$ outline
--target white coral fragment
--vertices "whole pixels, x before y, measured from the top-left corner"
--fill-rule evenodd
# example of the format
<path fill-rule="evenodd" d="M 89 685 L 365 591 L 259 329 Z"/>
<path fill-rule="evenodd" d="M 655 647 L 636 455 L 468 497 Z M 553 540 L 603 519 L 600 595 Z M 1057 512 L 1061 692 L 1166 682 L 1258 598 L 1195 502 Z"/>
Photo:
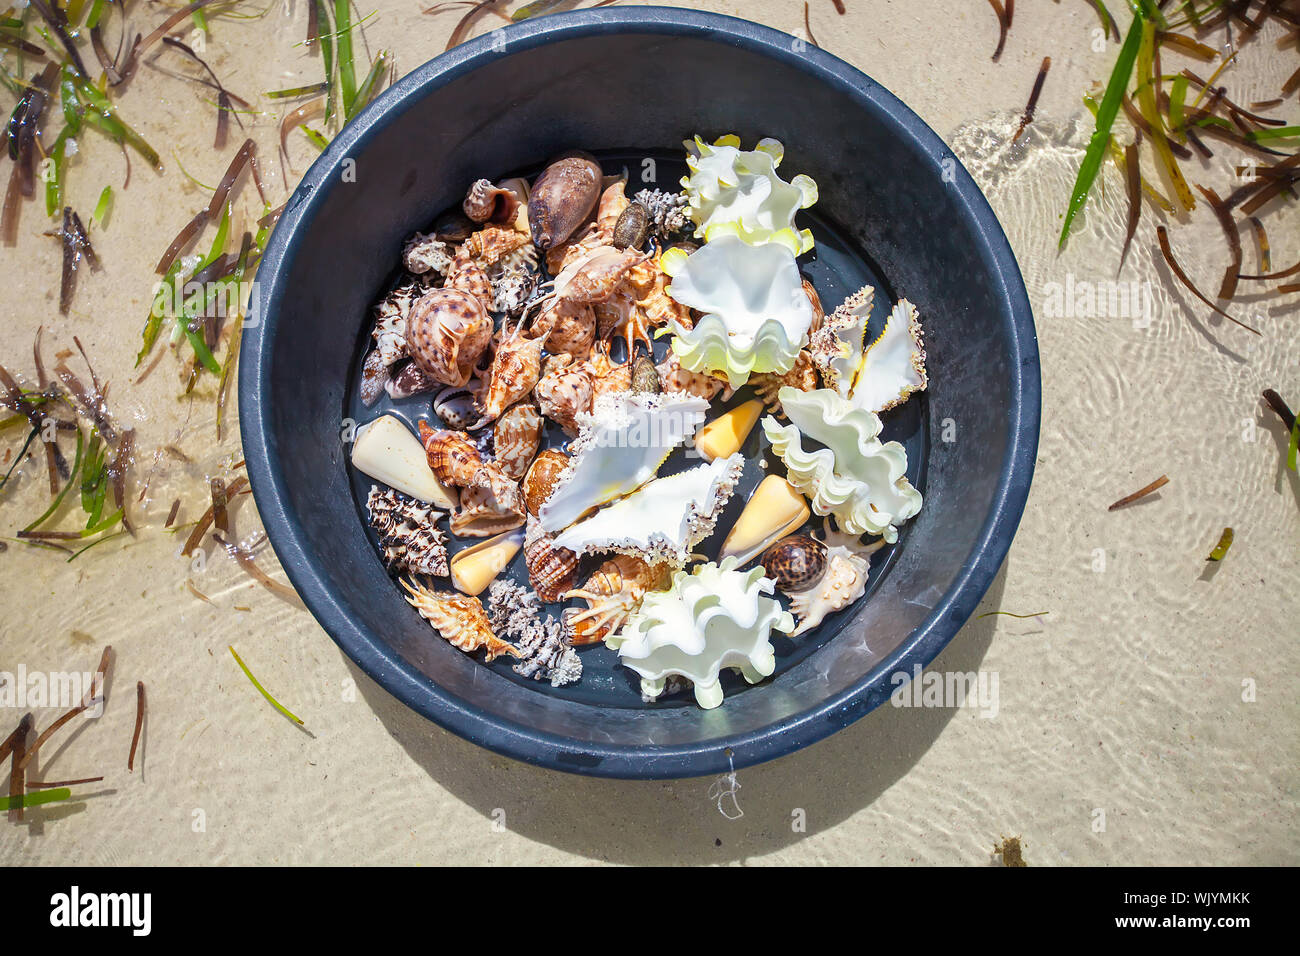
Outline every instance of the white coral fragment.
<path fill-rule="evenodd" d="M 688 256 L 675 249 L 664 255 L 660 263 L 672 280 L 667 290 L 672 299 L 704 314 L 691 330 L 676 325 L 671 346 L 682 367 L 690 371 L 724 375 L 733 389 L 742 386 L 752 373 L 784 373 L 792 368 L 806 340 L 814 317 L 793 253 L 779 245 L 750 246 L 734 236 L 723 236 L 705 245 Z"/>
<path fill-rule="evenodd" d="M 600 397 L 591 413 L 579 413 L 576 419 L 582 430 L 570 447 L 570 463 L 538 514 L 544 531 L 559 532 L 593 509 L 632 492 L 652 479 L 670 452 L 694 433 L 708 409 L 708 401 L 682 393 L 658 395 L 613 391 Z"/>
<path fill-rule="evenodd" d="M 709 144 L 697 137 L 685 143 L 690 174 L 681 181 L 688 198 L 690 216 L 697 226 L 695 235 L 709 243 L 721 236 L 733 236 L 749 244 L 778 244 L 798 255 L 813 249 L 814 241 L 809 229 L 799 230 L 794 223 L 797 212 L 814 204 L 818 197 L 817 185 L 809 176 L 799 174 L 788 184 L 775 172 L 784 155 L 784 146 L 775 139 L 762 139 L 752 151 L 741 150 L 739 137 L 728 134 Z"/>
<path fill-rule="evenodd" d="M 735 570 L 736 558 L 725 558 L 720 565 L 711 562 L 699 566 L 690 573 L 678 570 L 668 591 L 648 593 L 625 627 L 605 642 L 619 653 L 620 662 L 640 675 L 643 696 L 657 699 L 674 676 L 692 680 L 697 702 L 705 709 L 715 708 L 724 700 L 719 678 L 722 668 L 738 669 L 751 685 L 772 674 L 775 668 L 775 650 L 769 639 L 772 630 L 788 633 L 794 629 L 794 617 L 770 596 L 775 586 L 759 566 L 745 572 Z"/>
<path fill-rule="evenodd" d="M 557 535 L 553 543 L 556 548 L 566 548 L 579 556 L 595 552 L 620 552 L 640 557 L 650 564 L 665 562 L 679 568 L 686 563 L 694 546 L 711 534 L 726 502 L 732 495 L 744 465 L 744 457 L 738 453 L 685 471 L 649 482 L 634 493 L 604 508 L 591 517 L 577 523 Z"/>
<path fill-rule="evenodd" d="M 831 388 L 804 392 L 786 386 L 778 394 L 791 424 L 782 427 L 774 417 L 766 416 L 761 423 L 774 451 L 785 463 L 788 480 L 810 500 L 812 510 L 820 516 L 833 515 L 841 529 L 855 535 L 867 533 L 883 536 L 887 542 L 897 541 L 897 526 L 919 512 L 923 498 L 906 478 L 907 460 L 903 446 L 897 442 L 882 443 L 878 437 L 883 425 L 875 413 L 854 406 Z M 805 437 L 825 446 L 809 451 L 802 446 Z"/>

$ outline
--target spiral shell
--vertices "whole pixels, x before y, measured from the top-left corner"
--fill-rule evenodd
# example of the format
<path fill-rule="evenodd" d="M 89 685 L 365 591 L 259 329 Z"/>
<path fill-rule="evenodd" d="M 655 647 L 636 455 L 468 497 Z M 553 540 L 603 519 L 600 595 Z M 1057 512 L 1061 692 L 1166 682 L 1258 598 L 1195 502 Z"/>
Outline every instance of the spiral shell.
<path fill-rule="evenodd" d="M 493 431 L 495 461 L 507 476 L 516 480 L 522 479 L 526 474 L 539 446 L 543 425 L 542 417 L 534 405 L 526 402 L 515 405 L 498 418 Z"/>
<path fill-rule="evenodd" d="M 459 387 L 449 387 L 442 390 L 434 399 L 433 408 L 435 413 L 448 428 L 460 431 L 468 430 L 482 415 L 481 401 L 484 384 L 479 379 L 472 379 L 467 385 Z"/>
<path fill-rule="evenodd" d="M 511 190 L 497 186 L 487 179 L 480 179 L 471 186 L 462 204 L 462 210 L 468 218 L 477 223 L 493 222 L 498 223 L 512 223 L 520 206 L 519 197 Z"/>
<path fill-rule="evenodd" d="M 554 547 L 553 537 L 545 532 L 536 518 L 529 518 L 524 545 L 525 562 L 528 570 L 530 584 L 542 602 L 549 603 L 560 600 L 560 595 L 571 589 L 577 578 L 579 559 L 571 550 Z"/>
<path fill-rule="evenodd" d="M 532 239 L 539 248 L 547 250 L 567 240 L 580 225 L 590 216 L 598 201 L 602 180 L 602 172 L 598 164 L 585 156 L 569 156 L 553 163 L 537 178 L 528 201 L 528 214 Z"/>
<path fill-rule="evenodd" d="M 408 350 L 413 360 L 428 377 L 441 384 L 463 386 L 468 382 L 476 363 L 489 343 L 492 335 L 493 323 L 477 298 L 465 292 L 450 288 L 430 291 L 414 303 L 406 323 L 406 337 Z"/>
<path fill-rule="evenodd" d="M 765 576 L 773 580 L 779 588 L 788 593 L 806 590 L 822 578 L 826 571 L 828 560 L 828 551 L 823 543 L 808 535 L 796 534 L 782 539 L 771 546 L 764 552 L 759 561 L 766 572 Z"/>
<path fill-rule="evenodd" d="M 463 247 L 453 259 L 443 288 L 461 291 L 474 297 L 485 313 L 491 310 L 494 297 L 490 278 L 481 264 L 477 261 Z"/>
<path fill-rule="evenodd" d="M 805 294 L 809 300 L 813 311 L 813 318 L 810 326 L 809 333 L 817 331 L 822 325 L 825 319 L 825 312 L 819 296 L 813 284 L 808 278 L 804 277 L 802 281 L 802 286 Z"/>
<path fill-rule="evenodd" d="M 582 598 L 589 604 L 586 610 L 569 609 L 562 614 L 567 636 L 574 645 L 592 644 L 617 631 L 637 607 L 647 591 L 667 588 L 672 578 L 668 564 L 652 565 L 643 559 L 625 554 L 617 554 L 602 564 L 580 588 L 562 594 L 563 599 Z"/>
<path fill-rule="evenodd" d="M 553 354 L 567 353 L 577 358 L 588 356 L 596 335 L 596 318 L 591 306 L 557 302 L 536 318 L 528 334 L 534 337 L 545 337 Z"/>
<path fill-rule="evenodd" d="M 607 343 L 602 343 L 602 347 L 593 354 L 586 364 L 591 369 L 592 383 L 592 407 L 594 408 L 602 396 L 606 394 L 629 391 L 632 383 L 632 366 L 627 363 L 616 363 L 611 360 Z"/>
<path fill-rule="evenodd" d="M 480 453 L 473 443 L 462 432 L 446 429 L 434 430 L 422 419 L 418 423 L 421 440 L 424 446 L 429 466 L 442 484 L 463 488 L 472 487 L 480 469 L 484 467 L 484 462 Z"/>
<path fill-rule="evenodd" d="M 557 482 L 560 475 L 568 468 L 569 457 L 557 449 L 546 449 L 539 454 L 528 469 L 523 481 L 522 489 L 527 510 L 530 515 L 536 516 L 541 506 L 549 497 Z"/>
<path fill-rule="evenodd" d="M 499 226 L 489 225 L 471 235 L 464 244 L 462 251 L 484 267 L 489 268 L 496 266 L 503 259 L 529 244 L 529 238 L 524 234 L 516 230 Z"/>
<path fill-rule="evenodd" d="M 596 229 L 604 241 L 608 242 L 614 234 L 616 225 L 622 214 L 629 207 L 630 201 L 626 194 L 626 179 L 619 178 L 604 189 L 598 202 L 596 220 Z"/>
<path fill-rule="evenodd" d="M 514 332 L 503 337 L 494 355 L 487 387 L 483 398 L 481 418 L 473 428 L 480 427 L 495 419 L 511 406 L 532 392 L 541 375 L 541 356 L 547 337 L 527 339 L 516 328 Z"/>
<path fill-rule="evenodd" d="M 693 372 L 682 368 L 675 352 L 670 349 L 663 360 L 656 366 L 661 388 L 664 393 L 680 391 L 707 400 L 711 400 L 728 385 L 724 380 L 705 374 Z"/>
<path fill-rule="evenodd" d="M 542 414 L 556 422 L 570 435 L 577 435 L 576 415 L 591 410 L 593 391 L 593 375 L 586 363 L 565 364 L 552 360 L 533 391 L 538 403 Z"/>
<path fill-rule="evenodd" d="M 485 649 L 487 662 L 503 654 L 520 657 L 519 649 L 496 637 L 484 608 L 478 598 L 454 593 L 433 591 L 418 583 L 402 580 L 401 584 L 408 592 L 406 599 L 439 634 L 452 645 L 469 654 L 481 648 Z"/>

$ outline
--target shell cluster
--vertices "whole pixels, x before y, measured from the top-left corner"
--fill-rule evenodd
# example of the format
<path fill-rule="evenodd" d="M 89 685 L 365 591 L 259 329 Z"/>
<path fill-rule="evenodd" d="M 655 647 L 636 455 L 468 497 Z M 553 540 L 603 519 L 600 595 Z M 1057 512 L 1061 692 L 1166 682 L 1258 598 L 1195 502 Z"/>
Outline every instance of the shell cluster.
<path fill-rule="evenodd" d="M 463 201 L 402 244 L 400 276 L 373 307 L 370 344 L 358 378 L 362 403 L 394 405 L 358 430 L 351 464 L 374 481 L 365 504 L 385 562 L 419 615 L 453 647 L 491 659 L 508 656 L 517 675 L 563 688 L 582 677 L 580 648 L 606 646 L 639 678 L 645 701 L 689 689 L 705 709 L 723 704 L 723 673 L 735 669 L 752 684 L 774 673 L 777 635 L 802 636 L 865 595 L 871 558 L 921 506 L 901 444 L 881 440 L 882 415 L 928 385 L 920 320 L 914 305 L 902 299 L 876 329 L 871 288 L 864 288 L 828 314 L 800 262 L 814 241 L 796 217 L 819 198 L 812 179 L 777 175 L 786 150 L 773 139 L 746 151 L 735 136 L 688 142 L 683 190 L 642 189 L 629 197 L 627 171 L 612 177 L 586 152 L 558 155 L 533 179 L 478 178 L 466 186 Z M 770 473 L 739 502 L 747 456 L 771 446 Z M 819 535 L 805 529 L 813 512 L 825 519 Z"/>

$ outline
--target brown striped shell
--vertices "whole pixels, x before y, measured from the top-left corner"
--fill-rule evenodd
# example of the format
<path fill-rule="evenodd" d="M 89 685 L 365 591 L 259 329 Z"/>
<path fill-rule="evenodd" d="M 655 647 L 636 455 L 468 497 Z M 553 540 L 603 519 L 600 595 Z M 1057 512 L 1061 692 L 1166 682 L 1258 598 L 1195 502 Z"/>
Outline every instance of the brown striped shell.
<path fill-rule="evenodd" d="M 443 288 L 457 290 L 475 297 L 485 313 L 491 310 L 493 302 L 493 292 L 490 279 L 482 265 L 462 248 L 453 259 Z"/>
<path fill-rule="evenodd" d="M 421 440 L 424 446 L 429 467 L 441 483 L 466 489 L 472 485 L 479 470 L 485 464 L 476 446 L 461 432 L 448 429 L 434 429 L 421 419 L 418 423 Z"/>
<path fill-rule="evenodd" d="M 528 244 L 529 240 L 526 235 L 514 229 L 493 225 L 489 225 L 477 231 L 464 243 L 463 251 L 470 256 L 483 267 L 490 268 L 496 265 L 505 257 Z"/>
<path fill-rule="evenodd" d="M 660 382 L 661 389 L 664 393 L 673 392 L 682 392 L 711 401 L 727 384 L 724 380 L 705 374 L 692 372 L 682 367 L 675 352 L 670 348 L 664 359 L 656 367 Z"/>
<path fill-rule="evenodd" d="M 539 454 L 528 469 L 523 481 L 522 489 L 527 510 L 530 515 L 536 516 L 542 504 L 547 500 L 558 481 L 559 476 L 568 468 L 569 457 L 557 449 L 546 449 Z"/>
<path fill-rule="evenodd" d="M 567 356 L 562 362 L 557 355 L 548 365 L 534 390 L 542 414 L 556 422 L 570 435 L 577 435 L 576 415 L 591 410 L 593 391 L 593 375 L 586 363 L 573 364 Z"/>
<path fill-rule="evenodd" d="M 765 576 L 772 579 L 781 590 L 787 593 L 805 591 L 825 575 L 828 559 L 828 551 L 826 545 L 809 535 L 795 534 L 777 541 L 764 552 L 759 561 L 766 572 Z"/>
<path fill-rule="evenodd" d="M 816 366 L 810 353 L 804 348 L 798 352 L 795 363 L 790 370 L 784 373 L 757 373 L 751 376 L 749 383 L 754 387 L 756 395 L 764 404 L 767 410 L 784 418 L 784 412 L 778 394 L 782 387 L 789 386 L 803 392 L 815 391 L 819 386 L 819 378 Z"/>
<path fill-rule="evenodd" d="M 543 419 L 536 407 L 528 402 L 522 402 L 509 409 L 497 419 L 493 432 L 494 460 L 505 474 L 512 479 L 517 480 L 524 478 L 538 449 L 543 427 Z"/>
<path fill-rule="evenodd" d="M 431 290 L 414 303 L 406 323 L 406 340 L 409 353 L 422 372 L 435 381 L 444 385 L 462 386 L 467 383 L 477 362 L 490 342 L 493 330 L 492 320 L 476 297 L 463 291 L 449 288 Z"/>
<path fill-rule="evenodd" d="M 489 464 L 480 473 L 483 480 L 463 492 L 460 498 L 461 508 L 449 517 L 449 527 L 456 536 L 483 538 L 521 527 L 526 520 L 521 496 L 517 487 Z"/>
<path fill-rule="evenodd" d="M 530 584 L 542 602 L 549 603 L 559 601 L 562 594 L 572 588 L 577 578 L 579 559 L 571 550 L 554 547 L 554 537 L 545 532 L 536 518 L 529 518 L 527 524 L 526 538 L 523 547 Z"/>

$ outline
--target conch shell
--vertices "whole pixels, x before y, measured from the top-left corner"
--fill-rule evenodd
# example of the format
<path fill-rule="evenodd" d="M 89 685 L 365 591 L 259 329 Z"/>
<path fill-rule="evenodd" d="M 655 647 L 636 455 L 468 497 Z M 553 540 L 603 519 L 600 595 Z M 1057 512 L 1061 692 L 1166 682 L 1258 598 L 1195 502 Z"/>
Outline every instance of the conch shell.
<path fill-rule="evenodd" d="M 520 199 L 512 190 L 496 186 L 490 180 L 480 179 L 471 186 L 462 206 L 465 215 L 475 222 L 480 223 L 492 222 L 497 223 L 509 223 L 513 222 L 520 207 Z"/>
<path fill-rule="evenodd" d="M 725 380 L 709 374 L 690 371 L 682 367 L 674 351 L 670 349 L 663 360 L 656 367 L 660 384 L 660 389 L 663 393 L 682 392 L 708 401 L 713 399 L 719 392 L 730 388 Z"/>
<path fill-rule="evenodd" d="M 668 564 L 651 565 L 640 557 L 616 553 L 595 571 L 582 586 L 560 595 L 564 600 L 580 598 L 588 602 L 587 610 L 569 609 L 562 614 L 566 635 L 574 646 L 597 643 L 621 628 L 631 613 L 636 610 L 646 592 L 668 588 L 672 571 Z"/>
<path fill-rule="evenodd" d="M 562 353 L 549 361 L 542 377 L 534 388 L 534 395 L 543 414 L 559 424 L 571 437 L 578 433 L 577 416 L 590 410 L 593 398 L 593 377 L 590 367 L 583 363 L 574 363 L 571 357 Z"/>
<path fill-rule="evenodd" d="M 536 518 L 528 518 L 524 547 L 525 562 L 528 570 L 530 584 L 542 602 L 549 603 L 559 601 L 561 597 L 576 581 L 579 559 L 572 551 L 555 546 L 553 536 L 546 533 Z"/>
<path fill-rule="evenodd" d="M 507 476 L 497 464 L 484 461 L 479 451 L 463 433 L 446 429 L 434 430 L 422 419 L 419 426 L 429 465 L 441 482 L 464 489 L 460 499 L 460 509 L 449 521 L 451 529 L 458 536 L 484 537 L 521 526 L 525 519 L 523 500 L 518 485 Z"/>
<path fill-rule="evenodd" d="M 492 629 L 486 612 L 478 598 L 460 594 L 433 591 L 418 583 L 402 580 L 401 584 L 409 593 L 406 599 L 435 630 L 452 645 L 469 654 L 483 647 L 488 662 L 505 653 L 518 658 L 521 654 L 514 646 L 497 638 Z"/>
<path fill-rule="evenodd" d="M 784 410 L 780 402 L 779 393 L 782 388 L 788 386 L 802 392 L 809 392 L 818 388 L 819 380 L 817 369 L 810 353 L 806 350 L 801 350 L 792 368 L 784 373 L 759 373 L 752 376 L 749 383 L 753 386 L 756 394 L 769 412 L 784 418 Z"/>
<path fill-rule="evenodd" d="M 599 165 L 591 159 L 580 156 L 570 156 L 553 162 L 535 181 L 528 203 L 529 224 L 533 241 L 541 250 L 548 250 L 565 241 L 590 217 L 599 197 L 603 176 Z"/>
<path fill-rule="evenodd" d="M 818 626 L 828 614 L 845 608 L 864 594 L 869 574 L 869 556 L 885 544 L 882 539 L 863 546 L 857 536 L 832 532 L 827 525 L 824 529 L 825 543 L 806 536 L 793 536 L 804 540 L 794 545 L 794 550 L 816 555 L 819 546 L 821 558 L 808 569 L 818 572 L 807 576 L 812 580 L 798 580 L 786 583 L 782 589 L 790 599 L 790 609 L 799 623 L 790 636 L 798 636 Z M 764 554 L 763 566 L 767 568 L 767 561 L 776 559 L 777 555 Z M 794 539 L 785 539 L 768 552 L 774 550 Z"/>
<path fill-rule="evenodd" d="M 528 471 L 530 464 L 537 453 L 543 426 L 543 420 L 535 405 L 528 402 L 521 402 L 511 408 L 498 418 L 493 431 L 494 460 L 508 477 L 515 480 L 522 479 Z"/>
<path fill-rule="evenodd" d="M 455 289 L 445 288 L 431 291 L 415 302 L 406 321 L 406 337 L 408 350 L 414 362 L 430 378 L 444 385 L 463 386 L 469 381 L 478 360 L 490 342 L 493 330 L 492 320 L 475 296 Z"/>
<path fill-rule="evenodd" d="M 482 404 L 482 416 L 470 429 L 479 428 L 494 420 L 508 408 L 532 392 L 541 376 L 541 358 L 547 336 L 531 339 L 523 337 L 517 325 L 511 333 L 503 335 L 494 355 Z"/>

